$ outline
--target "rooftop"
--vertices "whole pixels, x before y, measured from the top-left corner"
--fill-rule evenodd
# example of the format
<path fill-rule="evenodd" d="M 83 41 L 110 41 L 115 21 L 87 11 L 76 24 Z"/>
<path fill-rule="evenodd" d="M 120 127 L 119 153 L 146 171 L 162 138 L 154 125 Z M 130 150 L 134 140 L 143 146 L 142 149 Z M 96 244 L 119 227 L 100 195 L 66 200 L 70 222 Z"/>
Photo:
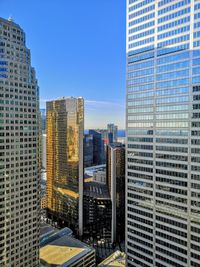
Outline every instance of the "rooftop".
<path fill-rule="evenodd" d="M 93 249 L 82 242 L 70 236 L 63 236 L 53 241 L 40 249 L 40 257 L 41 267 L 49 266 L 56 267 L 58 266 L 63 267 L 68 267 L 84 256 L 93 251 Z"/>
<path fill-rule="evenodd" d="M 7 18 L 9 19 L 5 19 L 1 17 L 0 16 L 0 21 L 1 21 L 6 24 L 10 25 L 15 26 L 21 30 L 22 30 L 22 29 L 19 24 L 16 24 L 13 19 L 12 17 Z"/>
<path fill-rule="evenodd" d="M 79 194 L 71 190 L 62 188 L 57 188 L 57 191 L 62 194 L 65 195 L 72 197 L 73 198 L 77 198 L 75 199 L 79 198 Z"/>
<path fill-rule="evenodd" d="M 110 199 L 110 197 L 108 189 L 106 184 L 104 184 L 96 182 L 85 182 L 84 185 L 84 195 L 87 196 L 88 196 L 100 199 Z"/>
<path fill-rule="evenodd" d="M 85 175 L 90 176 L 90 177 L 93 176 L 94 173 L 98 171 L 105 171 L 106 167 L 106 164 L 101 164 L 103 165 L 98 165 L 85 168 L 84 171 Z"/>
<path fill-rule="evenodd" d="M 114 149 L 115 148 L 124 148 L 125 150 L 125 145 L 119 142 L 114 142 L 116 143 L 112 143 L 108 145 Z"/>
<path fill-rule="evenodd" d="M 51 225 L 43 223 L 40 227 L 40 247 L 42 247 L 57 239 L 58 239 L 63 236 L 71 236 L 73 232 L 72 231 L 71 229 L 66 227 L 60 230 L 51 226 Z"/>
<path fill-rule="evenodd" d="M 126 265 L 126 254 L 120 251 L 116 251 L 107 258 L 102 262 L 97 266 L 99 267 L 125 267 Z"/>

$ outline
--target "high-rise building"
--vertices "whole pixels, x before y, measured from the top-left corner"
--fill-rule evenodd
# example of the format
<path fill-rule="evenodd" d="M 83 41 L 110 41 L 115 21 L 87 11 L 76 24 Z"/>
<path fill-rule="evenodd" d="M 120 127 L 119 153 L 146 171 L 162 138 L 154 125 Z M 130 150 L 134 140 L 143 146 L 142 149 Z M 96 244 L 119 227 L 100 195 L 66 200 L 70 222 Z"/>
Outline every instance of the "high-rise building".
<path fill-rule="evenodd" d="M 199 154 L 200 134 L 200 33 L 200 1 L 186 0 L 149 0 L 143 1 L 127 0 L 127 148 L 127 208 L 126 212 L 127 252 L 127 266 L 160 267 L 168 266 L 185 267 L 200 266 L 200 158 Z"/>
<path fill-rule="evenodd" d="M 41 168 L 44 170 L 46 170 L 46 134 L 41 134 L 40 136 L 40 140 L 41 144 L 40 143 L 41 147 Z"/>
<path fill-rule="evenodd" d="M 91 167 L 93 164 L 93 135 L 85 134 L 84 137 L 84 168 Z"/>
<path fill-rule="evenodd" d="M 46 128 L 46 109 L 40 109 L 40 117 L 41 123 L 40 121 L 41 125 L 40 127 L 43 134 L 44 132 L 45 134 Z"/>
<path fill-rule="evenodd" d="M 77 235 L 82 235 L 83 205 L 83 149 L 84 127 L 84 102 L 83 98 L 78 98 L 70 97 L 68 98 L 63 98 L 53 101 L 47 102 L 47 131 L 46 129 L 47 137 L 47 198 L 48 216 L 50 216 L 60 224 L 68 226 L 74 230 Z"/>
<path fill-rule="evenodd" d="M 116 125 L 112 124 L 107 124 L 108 141 L 110 143 L 117 142 L 118 132 L 118 127 Z"/>
<path fill-rule="evenodd" d="M 102 138 L 102 134 L 97 130 L 91 130 L 93 129 L 89 130 L 89 135 L 92 135 L 93 137 L 93 164 L 96 165 L 100 165 L 105 163 L 105 155 L 104 146 L 104 142 Z"/>
<path fill-rule="evenodd" d="M 123 241 L 125 236 L 125 146 L 120 143 L 113 143 L 107 146 L 107 161 L 106 178 L 112 204 L 112 224 L 111 239 L 112 243 Z"/>
<path fill-rule="evenodd" d="M 96 265 L 95 253 L 95 249 L 82 242 L 79 240 L 72 237 L 72 230 L 66 227 L 61 230 L 56 229 L 48 225 L 44 225 L 41 227 L 40 250 L 40 267 L 59 267 L 95 267 Z"/>
<path fill-rule="evenodd" d="M 7 20 L 0 18 L 0 118 L 0 204 L 0 266 L 27 267 L 39 267 L 39 215 L 40 201 L 39 197 L 40 187 L 39 152 L 39 91 L 34 70 L 31 65 L 30 54 L 30 50 L 26 47 L 25 38 L 25 33 L 19 25 L 13 22 L 11 18 Z"/>

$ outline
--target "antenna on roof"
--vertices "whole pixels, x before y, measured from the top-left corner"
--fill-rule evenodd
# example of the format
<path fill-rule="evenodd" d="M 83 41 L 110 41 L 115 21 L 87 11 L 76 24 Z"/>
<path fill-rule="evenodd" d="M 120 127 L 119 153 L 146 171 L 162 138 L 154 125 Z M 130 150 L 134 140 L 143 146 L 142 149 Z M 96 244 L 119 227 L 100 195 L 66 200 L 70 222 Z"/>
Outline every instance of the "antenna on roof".
<path fill-rule="evenodd" d="M 14 21 L 11 15 L 10 15 L 8 19 L 8 21 L 13 22 L 14 22 Z"/>

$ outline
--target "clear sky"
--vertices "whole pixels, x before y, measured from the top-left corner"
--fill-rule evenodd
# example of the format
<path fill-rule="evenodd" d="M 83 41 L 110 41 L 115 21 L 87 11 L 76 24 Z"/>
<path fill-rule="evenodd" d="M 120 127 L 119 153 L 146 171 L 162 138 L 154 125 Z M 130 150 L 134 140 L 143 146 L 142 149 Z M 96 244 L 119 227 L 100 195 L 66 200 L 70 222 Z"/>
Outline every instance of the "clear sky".
<path fill-rule="evenodd" d="M 125 128 L 125 21 L 125 0 L 15 0 L 0 0 L 0 16 L 4 18 L 13 17 L 14 21 L 22 27 L 26 33 L 27 45 L 31 50 L 32 60 L 32 65 L 35 67 L 40 88 L 40 103 L 41 107 L 45 107 L 45 101 L 57 98 L 63 96 L 83 96 L 85 100 L 85 128 L 105 128 L 107 123 L 112 122 L 116 124 L 121 128 Z"/>

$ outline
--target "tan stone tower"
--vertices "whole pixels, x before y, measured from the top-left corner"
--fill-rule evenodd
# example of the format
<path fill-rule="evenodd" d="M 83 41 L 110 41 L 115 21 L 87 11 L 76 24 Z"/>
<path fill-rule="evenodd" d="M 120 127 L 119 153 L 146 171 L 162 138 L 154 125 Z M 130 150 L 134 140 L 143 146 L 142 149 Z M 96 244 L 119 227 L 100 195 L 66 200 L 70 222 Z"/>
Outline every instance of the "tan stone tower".
<path fill-rule="evenodd" d="M 39 207 L 40 175 L 39 164 L 39 122 L 38 114 L 39 100 L 39 92 L 34 70 L 31 66 L 30 51 L 26 46 L 25 41 L 25 34 L 21 27 L 13 22 L 12 19 L 7 20 L 0 18 L 0 215 L 0 266 L 11 267 L 39 267 Z"/>

